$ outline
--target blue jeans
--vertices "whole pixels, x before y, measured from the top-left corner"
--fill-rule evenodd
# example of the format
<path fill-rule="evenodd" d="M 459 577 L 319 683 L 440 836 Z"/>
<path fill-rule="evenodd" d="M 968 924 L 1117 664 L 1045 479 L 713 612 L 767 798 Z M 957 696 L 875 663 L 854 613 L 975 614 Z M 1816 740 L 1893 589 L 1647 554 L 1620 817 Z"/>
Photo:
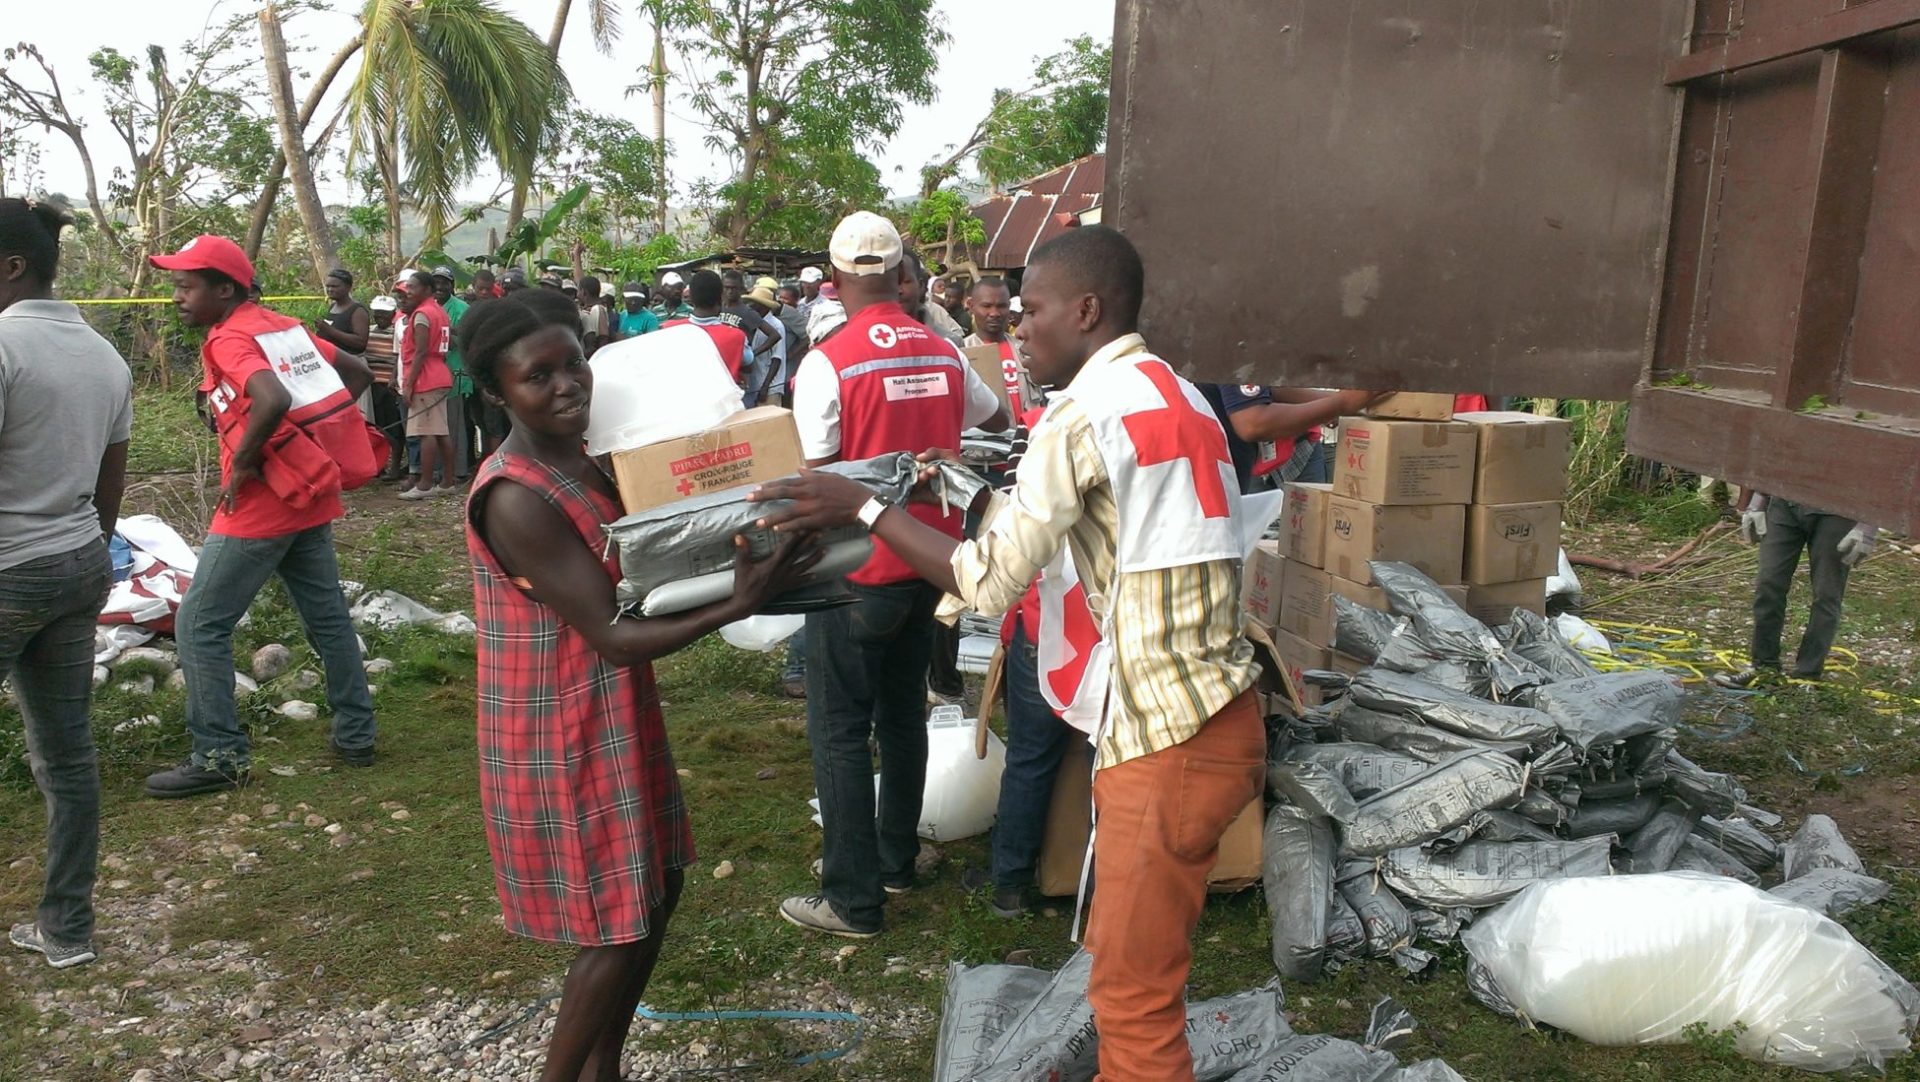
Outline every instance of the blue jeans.
<path fill-rule="evenodd" d="M 264 540 L 210 534 L 201 554 L 197 571 L 176 617 L 176 638 L 187 685 L 187 725 L 193 739 L 192 765 L 203 768 L 244 769 L 250 764 L 250 742 L 236 716 L 232 638 L 234 628 L 270 577 L 278 575 L 325 670 L 327 695 L 333 714 L 333 739 L 342 749 L 357 750 L 373 746 L 376 725 L 358 643 L 343 594 L 330 524 Z"/>
<path fill-rule="evenodd" d="M 44 936 L 62 945 L 90 944 L 95 920 L 92 903 L 98 856 L 100 784 L 90 718 L 95 626 L 112 582 L 106 541 L 100 539 L 74 550 L 0 570 L 0 680 L 11 675 L 24 723 L 30 770 L 44 798 L 47 810 L 45 890 L 36 915 Z"/>
<path fill-rule="evenodd" d="M 804 629 L 789 638 L 780 680 L 804 682 L 806 667 L 806 633 Z"/>
<path fill-rule="evenodd" d="M 1011 890 L 1032 887 L 1045 833 L 1054 784 L 1063 760 L 1076 744 L 1089 756 L 1084 767 L 1091 773 L 1090 748 L 1083 735 L 1060 719 L 1041 694 L 1036 650 L 1023 625 L 1017 622 L 1006 660 L 1007 749 L 991 843 L 991 870 L 994 887 Z"/>
<path fill-rule="evenodd" d="M 1326 444 L 1318 439 L 1313 439 L 1310 457 L 1306 465 L 1296 480 L 1307 483 L 1329 483 L 1331 479 L 1331 464 Z"/>
<path fill-rule="evenodd" d="M 939 592 L 918 580 L 885 586 L 852 585 L 858 603 L 808 615 L 806 669 L 808 732 L 824 830 L 822 892 L 837 915 L 860 930 L 878 930 L 883 920 L 884 885 L 908 886 L 913 879 L 928 753 L 926 680 Z M 870 736 L 878 745 L 881 758 L 877 816 Z"/>

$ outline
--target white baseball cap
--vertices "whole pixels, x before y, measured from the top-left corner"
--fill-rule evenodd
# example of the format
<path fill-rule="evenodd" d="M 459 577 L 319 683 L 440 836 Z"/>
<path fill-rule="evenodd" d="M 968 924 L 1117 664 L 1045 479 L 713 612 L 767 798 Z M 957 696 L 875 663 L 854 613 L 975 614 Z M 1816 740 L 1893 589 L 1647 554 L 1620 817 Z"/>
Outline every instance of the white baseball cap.
<path fill-rule="evenodd" d="M 372 311 L 394 311 L 397 307 L 397 302 L 391 294 L 382 294 L 373 296 L 368 304 Z"/>
<path fill-rule="evenodd" d="M 810 283 L 816 283 L 823 280 L 824 274 L 817 266 L 807 266 L 800 271 L 798 277 L 801 282 Z"/>
<path fill-rule="evenodd" d="M 835 268 L 843 273 L 856 276 L 869 276 L 881 274 L 898 267 L 903 254 L 903 244 L 898 231 L 888 219 L 869 211 L 856 211 L 841 221 L 833 232 L 829 248 L 830 257 Z"/>
<path fill-rule="evenodd" d="M 666 286 L 685 285 L 684 280 L 677 272 L 669 271 L 662 276 L 660 284 Z"/>
<path fill-rule="evenodd" d="M 1023 308 L 1020 296 L 1016 296 L 1011 299 L 1009 307 L 1011 312 L 1016 313 L 1023 313 Z"/>

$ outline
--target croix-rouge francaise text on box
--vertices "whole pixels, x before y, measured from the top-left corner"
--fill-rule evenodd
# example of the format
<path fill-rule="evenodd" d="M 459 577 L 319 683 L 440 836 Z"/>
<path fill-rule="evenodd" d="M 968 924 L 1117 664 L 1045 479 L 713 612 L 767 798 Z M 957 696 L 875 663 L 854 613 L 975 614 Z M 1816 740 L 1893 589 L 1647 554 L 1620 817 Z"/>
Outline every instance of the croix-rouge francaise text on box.
<path fill-rule="evenodd" d="M 630 514 L 711 492 L 764 482 L 793 475 L 806 465 L 792 412 L 778 407 L 763 406 L 738 413 L 720 426 L 697 434 L 613 453 L 611 461 L 615 482 L 626 512 Z"/>

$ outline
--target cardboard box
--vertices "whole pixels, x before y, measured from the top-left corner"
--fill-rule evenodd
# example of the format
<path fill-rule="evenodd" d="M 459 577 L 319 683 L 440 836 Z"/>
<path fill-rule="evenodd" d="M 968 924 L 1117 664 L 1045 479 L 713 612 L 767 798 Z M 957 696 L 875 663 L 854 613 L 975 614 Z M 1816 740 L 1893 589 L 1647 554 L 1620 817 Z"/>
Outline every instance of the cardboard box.
<path fill-rule="evenodd" d="M 1393 506 L 1463 504 L 1471 502 L 1479 431 L 1470 425 L 1450 422 L 1392 421 L 1353 417 L 1342 419 L 1333 473 L 1333 494 L 1376 504 Z"/>
<path fill-rule="evenodd" d="M 1289 560 L 1286 564 L 1282 580 L 1282 599 L 1277 627 L 1315 645 L 1331 645 L 1334 641 L 1335 617 L 1332 596 L 1331 576 L 1327 571 Z"/>
<path fill-rule="evenodd" d="M 1333 650 L 1329 647 L 1321 647 L 1283 630 L 1278 630 L 1272 635 L 1276 653 L 1301 693 L 1303 704 L 1309 707 L 1319 705 L 1324 701 L 1324 689 L 1306 684 L 1302 673 L 1308 670 L 1329 670 L 1333 668 Z"/>
<path fill-rule="evenodd" d="M 1566 489 L 1571 425 L 1566 420 L 1513 411 L 1463 412 L 1454 419 L 1475 426 L 1478 438 L 1473 502 L 1488 504 L 1522 503 L 1564 499 Z"/>
<path fill-rule="evenodd" d="M 1091 765 L 1088 757 L 1070 752 L 1063 760 L 1055 782 L 1036 872 L 1036 887 L 1043 896 L 1071 897 L 1077 894 L 1088 839 L 1091 810 Z M 1264 809 L 1262 800 L 1257 796 L 1229 826 L 1221 838 L 1217 860 L 1208 878 L 1210 893 L 1232 893 L 1260 882 Z"/>
<path fill-rule="evenodd" d="M 1384 397 L 1362 410 L 1362 415 L 1371 418 L 1434 421 L 1448 421 L 1454 418 L 1455 394 L 1408 392 L 1397 392 Z"/>
<path fill-rule="evenodd" d="M 1490 584 L 1550 577 L 1556 570 L 1560 545 L 1562 504 L 1556 501 L 1494 505 L 1473 505 L 1469 510 L 1466 534 L 1465 579 L 1471 584 Z"/>
<path fill-rule="evenodd" d="M 697 495 L 781 478 L 798 472 L 806 463 L 793 415 L 786 409 L 767 406 L 743 411 L 716 428 L 698 434 L 612 453 L 611 460 L 616 486 L 627 514 L 646 510 Z"/>
<path fill-rule="evenodd" d="M 1246 561 L 1243 570 L 1242 597 L 1244 610 L 1264 627 L 1271 628 L 1277 624 L 1281 607 L 1281 578 L 1285 560 L 1280 553 L 1279 542 L 1274 540 L 1261 540 Z"/>
<path fill-rule="evenodd" d="M 1494 584 L 1469 584 L 1466 610 L 1487 626 L 1503 626 L 1508 623 L 1515 608 L 1525 608 L 1541 616 L 1545 615 L 1546 578 L 1538 578 L 1524 581 Z"/>
<path fill-rule="evenodd" d="M 1391 611 L 1386 591 L 1377 585 L 1362 584 L 1335 575 L 1331 580 L 1331 586 L 1334 594 L 1344 597 L 1360 605 L 1384 612 Z M 1447 584 L 1439 588 L 1457 604 L 1465 609 L 1470 588 L 1463 584 Z"/>
<path fill-rule="evenodd" d="M 1287 558 L 1320 568 L 1326 568 L 1325 559 L 1328 503 L 1332 495 L 1332 484 L 1297 482 L 1285 484 L 1285 509 L 1283 517 L 1283 553 Z"/>
<path fill-rule="evenodd" d="M 1382 560 L 1409 563 L 1441 585 L 1461 582 L 1467 513 L 1465 505 L 1382 506 L 1334 495 L 1328 502 L 1324 569 L 1337 576 L 1367 586 L 1374 582 L 1368 561 Z"/>

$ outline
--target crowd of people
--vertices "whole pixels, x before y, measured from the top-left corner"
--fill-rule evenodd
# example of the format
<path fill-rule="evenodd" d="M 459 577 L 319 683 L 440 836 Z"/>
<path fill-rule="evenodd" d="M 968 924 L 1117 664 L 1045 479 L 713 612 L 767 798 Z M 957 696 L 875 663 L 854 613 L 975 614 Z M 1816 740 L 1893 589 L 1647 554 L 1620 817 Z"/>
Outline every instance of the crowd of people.
<path fill-rule="evenodd" d="M 1370 403 L 1374 392 L 1191 385 L 1138 332 L 1148 273 L 1127 238 L 1107 227 L 1078 227 L 1036 249 L 1020 283 L 935 279 L 886 218 L 860 211 L 833 231 L 828 270 L 807 267 L 791 282 L 706 270 L 620 286 L 483 269 L 463 288 L 453 269 L 407 270 L 363 304 L 347 271 L 327 275 L 328 316 L 311 327 L 256 302 L 254 265 L 231 239 L 206 235 L 155 259 L 187 324 L 206 329 L 200 403 L 221 450 L 220 500 L 176 625 L 192 752 L 145 782 L 150 797 L 197 797 L 248 783 L 251 744 L 235 707 L 232 633 L 269 577 L 282 580 L 325 671 L 334 753 L 349 768 L 375 764 L 376 721 L 331 535 L 346 491 L 384 474 L 414 501 L 464 491 L 478 633 L 478 795 L 508 931 L 575 948 L 541 1079 L 619 1079 L 620 1055 L 695 854 L 652 663 L 766 606 L 809 574 L 821 531 L 864 527 L 874 555 L 848 579 L 852 603 L 809 615 L 790 652 L 787 684 L 803 699 L 824 835 L 815 888 L 770 907 L 803 931 L 864 940 L 885 931 L 888 898 L 915 889 L 930 696 L 958 682 L 945 629 L 961 609 L 1004 618 L 1009 742 L 986 884 L 995 913 L 1014 917 L 1037 904 L 1034 876 L 1054 778 L 1074 754 L 1092 771 L 1096 825 L 1087 944 L 1102 1078 L 1191 1079 L 1182 1005 L 1194 932 L 1222 832 L 1263 787 L 1267 743 L 1241 607 L 1240 495 L 1281 481 L 1326 475 L 1321 427 Z M 91 961 L 100 792 L 88 714 L 94 623 L 105 597 L 133 418 L 127 363 L 52 291 L 64 216 L 52 207 L 0 199 L 0 676 L 11 675 L 48 812 L 46 893 L 35 920 L 12 928 L 11 941 L 62 967 Z M 743 400 L 790 407 L 810 470 L 756 490 L 781 544 L 757 559 L 740 540 L 731 597 L 686 613 L 643 619 L 614 601 L 620 570 L 604 529 L 623 514 L 612 478 L 585 449 L 597 349 L 681 323 L 706 331 Z M 900 506 L 818 466 L 900 452 L 949 460 L 968 430 L 1013 432 L 1010 468 L 968 508 L 922 488 Z M 1813 548 L 1816 585 L 1831 594 L 1872 537 L 1776 502 L 1751 532 Z M 996 392 L 961 350 L 997 346 L 1012 377 Z M 1831 644 L 1831 624 L 1819 613 L 1798 668 Z M 1763 590 L 1755 632 L 1779 636 L 1776 598 Z"/>

